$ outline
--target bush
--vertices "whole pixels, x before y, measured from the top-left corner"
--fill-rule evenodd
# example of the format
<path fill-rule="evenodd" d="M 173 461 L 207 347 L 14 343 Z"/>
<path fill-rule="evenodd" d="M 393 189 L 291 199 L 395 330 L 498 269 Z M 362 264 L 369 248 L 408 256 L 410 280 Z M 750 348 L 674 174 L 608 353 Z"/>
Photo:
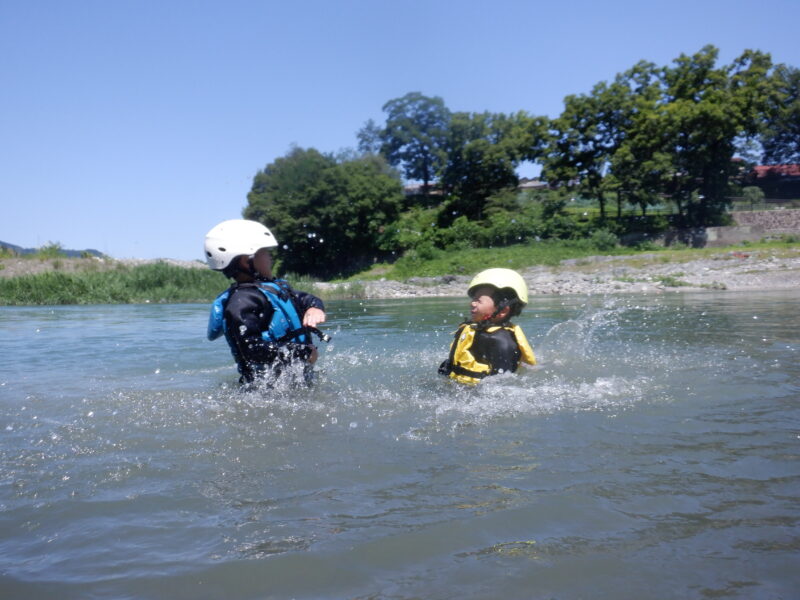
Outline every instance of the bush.
<path fill-rule="evenodd" d="M 424 243 L 436 243 L 439 237 L 439 230 L 437 226 L 437 222 L 439 215 L 439 210 L 434 208 L 414 208 L 402 214 L 398 220 L 385 227 L 379 240 L 379 248 L 384 252 L 403 252 L 415 248 Z"/>
<path fill-rule="evenodd" d="M 637 251 L 649 251 L 647 252 L 655 251 L 664 250 L 664 247 L 651 240 L 641 240 L 631 245 L 631 247 Z"/>
<path fill-rule="evenodd" d="M 577 230 L 577 220 L 566 211 L 567 198 L 560 192 L 550 191 L 541 198 L 534 215 L 535 224 L 534 229 L 536 235 L 542 238 L 565 239 L 574 238 Z"/>
<path fill-rule="evenodd" d="M 616 235 L 607 229 L 603 228 L 597 230 L 592 233 L 589 239 L 590 242 L 593 247 L 600 251 L 608 251 L 613 249 L 617 246 L 619 241 Z"/>
<path fill-rule="evenodd" d="M 519 212 L 513 213 L 503 211 L 499 211 L 494 213 L 489 217 L 487 227 L 487 237 L 491 244 L 503 246 L 524 242 L 533 235 L 534 227 L 532 220 L 528 215 Z"/>
<path fill-rule="evenodd" d="M 39 249 L 35 254 L 36 258 L 43 260 L 57 258 L 65 256 L 62 245 L 57 242 L 50 242 Z"/>
<path fill-rule="evenodd" d="M 438 234 L 439 246 L 445 249 L 452 250 L 461 250 L 469 248 L 481 247 L 485 246 L 488 240 L 487 230 L 481 226 L 478 222 L 471 221 L 465 216 L 459 216 L 449 228 L 439 230 Z"/>
<path fill-rule="evenodd" d="M 745 202 L 752 204 L 757 204 L 761 203 L 765 199 L 765 195 L 762 189 L 756 186 L 747 186 L 742 189 L 742 196 Z"/>

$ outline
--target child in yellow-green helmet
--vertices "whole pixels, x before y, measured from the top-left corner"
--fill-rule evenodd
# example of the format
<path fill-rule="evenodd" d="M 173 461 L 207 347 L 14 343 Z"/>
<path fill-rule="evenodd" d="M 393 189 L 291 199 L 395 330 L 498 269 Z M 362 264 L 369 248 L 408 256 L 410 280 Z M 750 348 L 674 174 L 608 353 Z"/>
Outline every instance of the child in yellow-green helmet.
<path fill-rule="evenodd" d="M 511 323 L 510 318 L 519 315 L 528 301 L 528 290 L 523 278 L 514 270 L 503 268 L 492 268 L 478 273 L 470 283 L 467 293 L 470 298 L 470 318 L 460 326 L 451 345 L 448 359 L 441 364 L 438 372 L 461 383 L 475 385 L 487 376 L 516 371 L 522 361 L 531 365 L 537 364 L 531 347 L 520 327 Z"/>

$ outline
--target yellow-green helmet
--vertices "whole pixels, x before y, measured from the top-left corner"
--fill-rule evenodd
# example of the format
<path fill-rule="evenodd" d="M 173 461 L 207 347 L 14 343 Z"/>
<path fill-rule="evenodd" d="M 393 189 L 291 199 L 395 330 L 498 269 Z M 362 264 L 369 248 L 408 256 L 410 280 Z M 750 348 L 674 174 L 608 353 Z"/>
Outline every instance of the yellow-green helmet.
<path fill-rule="evenodd" d="M 503 268 L 490 268 L 479 273 L 473 278 L 469 285 L 467 294 L 471 296 L 475 287 L 482 285 L 491 285 L 499 290 L 508 289 L 512 290 L 523 305 L 528 304 L 528 290 L 525 282 L 521 275 L 511 269 Z"/>

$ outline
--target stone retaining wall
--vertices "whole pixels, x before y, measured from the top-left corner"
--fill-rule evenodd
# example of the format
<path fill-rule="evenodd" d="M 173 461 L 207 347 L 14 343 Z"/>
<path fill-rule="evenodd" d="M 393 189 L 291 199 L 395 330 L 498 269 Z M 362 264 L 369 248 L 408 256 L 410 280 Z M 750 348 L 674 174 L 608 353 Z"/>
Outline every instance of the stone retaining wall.
<path fill-rule="evenodd" d="M 800 234 L 800 209 L 786 209 L 784 210 L 756 211 L 735 211 L 731 213 L 736 226 L 684 229 L 672 229 L 656 236 L 650 236 L 646 234 L 629 234 L 621 239 L 622 244 L 631 244 L 647 240 L 658 244 L 667 246 L 677 243 L 683 243 L 691 247 L 716 247 L 742 243 L 746 241 L 757 242 L 768 236 L 777 236 L 783 234 Z"/>
<path fill-rule="evenodd" d="M 747 241 L 750 242 L 757 242 L 769 234 L 762 225 L 744 225 L 742 226 L 710 227 L 705 228 L 705 240 L 704 247 L 716 247 L 737 244 Z"/>
<path fill-rule="evenodd" d="M 737 211 L 731 212 L 734 221 L 738 226 L 745 227 L 753 226 L 762 228 L 765 234 L 783 234 L 800 233 L 800 210 L 796 209 L 777 209 L 768 211 Z"/>

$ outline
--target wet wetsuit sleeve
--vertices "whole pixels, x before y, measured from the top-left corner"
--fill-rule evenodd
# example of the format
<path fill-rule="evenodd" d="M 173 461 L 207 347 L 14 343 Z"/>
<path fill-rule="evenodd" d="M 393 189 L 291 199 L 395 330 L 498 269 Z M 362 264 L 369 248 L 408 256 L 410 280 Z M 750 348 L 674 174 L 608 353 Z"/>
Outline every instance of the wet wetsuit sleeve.
<path fill-rule="evenodd" d="M 301 318 L 309 308 L 317 308 L 324 311 L 325 310 L 323 302 L 320 298 L 308 293 L 293 290 L 296 302 L 297 308 Z"/>
<path fill-rule="evenodd" d="M 229 340 L 238 352 L 238 356 L 249 362 L 268 363 L 275 359 L 275 348 L 263 340 L 261 334 L 268 329 L 274 313 L 274 309 L 262 292 L 255 287 L 239 287 L 232 292 L 225 307 L 224 316 L 226 321 Z"/>
<path fill-rule="evenodd" d="M 490 365 L 492 375 L 501 372 L 516 372 L 519 363 L 520 352 L 513 334 L 505 330 L 500 330 L 492 333 L 480 332 L 476 334 L 472 349 L 472 353 L 479 362 Z"/>

